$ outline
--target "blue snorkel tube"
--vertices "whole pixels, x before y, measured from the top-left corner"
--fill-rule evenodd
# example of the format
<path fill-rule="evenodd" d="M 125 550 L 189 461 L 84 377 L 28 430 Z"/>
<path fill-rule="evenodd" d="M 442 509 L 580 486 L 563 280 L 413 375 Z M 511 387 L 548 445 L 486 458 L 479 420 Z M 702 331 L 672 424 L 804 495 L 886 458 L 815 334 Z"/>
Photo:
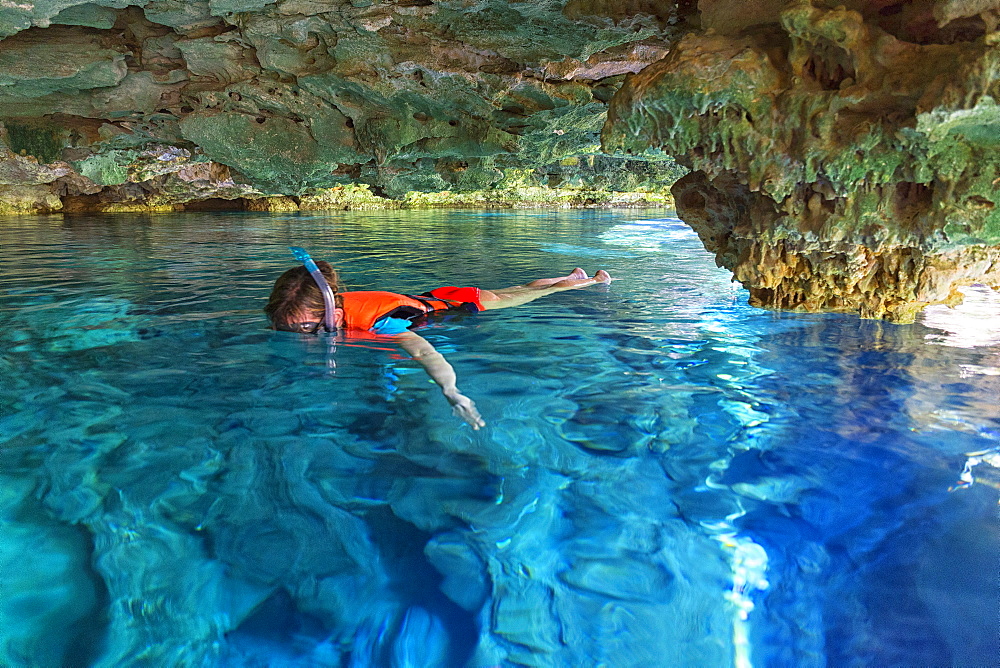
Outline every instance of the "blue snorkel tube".
<path fill-rule="evenodd" d="M 324 316 L 324 326 L 328 332 L 335 332 L 337 328 L 335 324 L 335 295 L 327 280 L 309 254 L 303 247 L 288 247 L 297 260 L 301 262 L 309 272 L 315 281 L 321 292 L 323 297 L 325 309 Z"/>

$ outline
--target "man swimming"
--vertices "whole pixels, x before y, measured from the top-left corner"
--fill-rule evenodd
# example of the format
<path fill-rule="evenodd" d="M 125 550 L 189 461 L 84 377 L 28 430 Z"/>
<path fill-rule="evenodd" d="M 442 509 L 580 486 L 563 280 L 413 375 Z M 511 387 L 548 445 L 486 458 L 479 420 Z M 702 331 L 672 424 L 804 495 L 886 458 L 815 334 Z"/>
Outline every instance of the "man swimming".
<path fill-rule="evenodd" d="M 338 274 L 327 262 L 314 262 L 303 249 L 293 246 L 292 251 L 304 265 L 287 270 L 276 281 L 265 310 L 274 329 L 302 333 L 316 333 L 322 329 L 328 331 L 345 330 L 356 336 L 372 336 L 387 337 L 396 342 L 416 361 L 420 364 L 439 387 L 455 413 L 475 429 L 486 425 L 473 401 L 459 391 L 454 369 L 430 343 L 410 329 L 429 314 L 447 312 L 477 312 L 521 305 L 547 295 L 597 284 L 608 284 L 613 279 L 605 270 L 599 270 L 592 278 L 580 267 L 564 276 L 537 280 L 521 285 L 496 290 L 448 286 L 417 295 L 408 295 L 384 291 L 339 291 Z"/>

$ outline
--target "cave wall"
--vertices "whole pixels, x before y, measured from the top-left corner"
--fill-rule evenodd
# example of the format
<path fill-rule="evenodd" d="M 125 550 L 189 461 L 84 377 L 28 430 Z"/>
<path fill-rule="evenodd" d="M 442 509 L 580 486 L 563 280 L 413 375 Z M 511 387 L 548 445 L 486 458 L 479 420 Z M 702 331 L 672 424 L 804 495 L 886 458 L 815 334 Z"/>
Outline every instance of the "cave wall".
<path fill-rule="evenodd" d="M 624 77 L 663 57 L 694 7 L 648 1 L 550 0 L 528 3 L 491 0 L 97 0 L 0 3 L 0 211 L 119 210 L 131 202 L 150 207 L 210 198 L 234 200 L 272 194 L 301 195 L 344 184 L 367 184 L 378 194 L 396 198 L 406 192 L 494 188 L 525 170 L 539 169 L 539 185 L 588 177 L 587 170 L 565 170 L 569 160 L 599 154 L 599 136 L 609 101 Z"/>
<path fill-rule="evenodd" d="M 700 1 L 703 29 L 687 33 L 664 59 L 629 77 L 613 100 L 603 135 L 605 150 L 640 153 L 652 147 L 669 152 L 694 171 L 673 187 L 679 215 L 697 230 L 709 250 L 750 290 L 752 304 L 783 308 L 856 311 L 862 315 L 908 323 L 924 305 L 960 301 L 959 286 L 977 282 L 1000 286 L 1000 169 L 996 152 L 1000 141 L 998 1 L 887 0 L 827 3 L 820 0 L 755 0 L 753 13 L 734 0 Z"/>

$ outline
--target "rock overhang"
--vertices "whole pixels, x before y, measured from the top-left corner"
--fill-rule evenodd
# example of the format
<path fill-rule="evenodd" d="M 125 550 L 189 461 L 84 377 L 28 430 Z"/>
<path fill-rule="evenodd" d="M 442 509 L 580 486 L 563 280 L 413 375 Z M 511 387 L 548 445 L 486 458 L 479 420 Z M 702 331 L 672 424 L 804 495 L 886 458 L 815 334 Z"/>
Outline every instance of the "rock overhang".
<path fill-rule="evenodd" d="M 1000 137 L 996 105 L 998 89 L 997 5 L 993 2 L 934 2 L 828 3 L 795 0 L 762 3 L 756 20 L 725 21 L 724 2 L 704 3 L 703 21 L 714 29 L 685 35 L 666 58 L 629 78 L 612 102 L 604 133 L 605 149 L 628 152 L 659 146 L 694 171 L 673 187 L 679 214 L 698 230 L 710 251 L 751 291 L 751 303 L 785 308 L 856 311 L 863 315 L 908 323 L 924 305 L 959 301 L 958 287 L 972 282 L 1000 285 L 1000 191 L 997 187 L 1000 170 L 993 147 Z"/>
<path fill-rule="evenodd" d="M 556 165 L 543 179 L 562 180 L 562 160 L 599 154 L 599 134 L 609 100 L 625 76 L 662 57 L 684 18 L 672 3 L 639 2 L 625 12 L 614 3 L 556 0 L 521 4 L 496 1 L 242 0 L 98 0 L 94 2 L 53 1 L 2 4 L 0 14 L 0 84 L 0 149 L 9 163 L 67 164 L 74 173 L 52 188 L 62 197 L 98 196 L 110 202 L 136 192 L 129 184 L 140 183 L 161 202 L 182 201 L 184 187 L 177 177 L 180 169 L 206 161 L 227 167 L 227 180 L 219 184 L 219 196 L 302 195 L 317 189 L 361 182 L 390 197 L 407 191 L 488 188 L 504 182 L 508 171 Z M 187 156 L 169 161 L 172 172 L 154 157 L 174 148 Z M 155 171 L 158 184 L 137 181 Z"/>

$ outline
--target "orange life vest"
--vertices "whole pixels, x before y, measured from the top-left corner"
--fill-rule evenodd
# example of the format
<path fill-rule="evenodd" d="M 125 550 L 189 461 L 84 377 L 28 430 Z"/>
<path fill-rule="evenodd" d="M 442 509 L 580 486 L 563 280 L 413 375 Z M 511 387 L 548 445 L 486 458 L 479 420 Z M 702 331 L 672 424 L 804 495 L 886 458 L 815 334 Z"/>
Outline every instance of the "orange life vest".
<path fill-rule="evenodd" d="M 390 316 L 407 320 L 411 320 L 433 311 L 453 308 L 457 303 L 429 297 L 417 298 L 396 293 L 379 291 L 338 292 L 343 301 L 344 318 L 343 329 L 369 331 L 381 317 Z"/>

